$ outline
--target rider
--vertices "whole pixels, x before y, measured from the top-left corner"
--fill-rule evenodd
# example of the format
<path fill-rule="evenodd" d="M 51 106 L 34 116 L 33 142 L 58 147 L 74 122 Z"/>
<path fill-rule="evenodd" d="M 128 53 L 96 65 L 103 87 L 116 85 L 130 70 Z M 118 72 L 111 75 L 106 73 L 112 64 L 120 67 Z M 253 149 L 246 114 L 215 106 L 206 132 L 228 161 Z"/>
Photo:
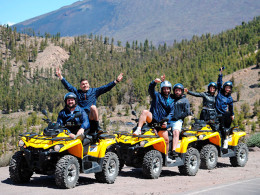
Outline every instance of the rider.
<path fill-rule="evenodd" d="M 57 121 L 61 126 L 66 125 L 70 132 L 69 136 L 72 138 L 76 138 L 81 135 L 85 133 L 85 132 L 90 126 L 88 117 L 86 113 L 82 108 L 77 105 L 77 97 L 74 93 L 70 92 L 66 94 L 65 93 L 64 99 L 65 105 L 64 109 L 59 112 L 58 116 Z M 82 115 L 78 118 L 74 118 L 75 114 L 79 112 Z M 71 126 L 71 127 L 69 126 L 70 124 Z"/>
<path fill-rule="evenodd" d="M 208 85 L 208 90 L 209 91 L 200 93 L 196 92 L 190 91 L 186 88 L 184 88 L 184 91 L 188 94 L 197 97 L 202 97 L 203 99 L 203 108 L 200 115 L 200 120 L 208 121 L 211 120 L 216 120 L 216 115 L 217 117 L 215 106 L 215 93 L 217 88 L 217 84 L 214 82 L 210 82 Z M 218 127 L 214 124 L 211 124 L 211 126 L 215 131 L 217 128 Z"/>
<path fill-rule="evenodd" d="M 171 156 L 176 157 L 178 156 L 175 150 L 176 150 L 179 140 L 179 136 L 181 131 L 183 122 L 185 117 L 189 115 L 190 115 L 190 104 L 184 93 L 184 87 L 182 84 L 178 83 L 173 86 L 173 94 L 171 94 L 171 98 L 174 99 L 174 113 L 171 124 L 173 132 L 173 147 L 171 152 L 170 153 Z"/>
<path fill-rule="evenodd" d="M 222 131 L 222 136 L 225 140 L 224 141 L 224 148 L 227 148 L 227 137 L 230 133 L 230 128 L 231 124 L 234 119 L 233 102 L 233 98 L 232 100 L 231 94 L 233 86 L 233 83 L 230 81 L 225 82 L 222 88 L 222 68 L 221 68 L 217 83 L 218 87 L 218 93 L 216 97 L 216 109 L 218 114 L 221 115 L 220 120 L 220 127 Z"/>
<path fill-rule="evenodd" d="M 77 89 L 68 82 L 61 74 L 61 71 L 58 67 L 56 70 L 56 74 L 60 79 L 62 83 L 67 90 L 76 94 L 78 99 L 78 104 L 85 110 L 89 117 L 90 123 L 91 132 L 93 132 L 97 130 L 101 130 L 98 119 L 98 110 L 96 106 L 96 102 L 98 97 L 103 94 L 109 91 L 118 83 L 123 80 L 123 73 L 120 73 L 116 80 L 111 82 L 106 85 L 96 88 L 91 88 L 87 79 L 81 79 L 80 84 L 80 88 L 82 89 Z"/>
<path fill-rule="evenodd" d="M 141 129 L 144 123 L 160 122 L 162 119 L 166 119 L 170 120 L 172 117 L 174 110 L 174 106 L 173 101 L 170 97 L 170 94 L 172 87 L 171 83 L 168 81 L 164 81 L 166 75 L 162 75 L 161 79 L 157 78 L 150 83 L 148 91 L 152 99 L 150 110 L 151 111 L 145 110 L 143 110 L 139 118 L 139 120 L 138 125 L 136 131 L 132 134 L 136 135 L 140 135 L 141 133 Z M 173 162 L 173 160 L 168 157 L 169 143 L 168 132 L 164 130 L 158 132 L 159 136 L 164 138 L 165 139 L 167 156 L 167 162 Z M 161 92 L 160 93 L 155 91 L 155 87 L 157 83 L 161 83 L 160 88 L 161 88 Z M 167 129 L 167 122 L 163 122 L 162 129 Z"/>

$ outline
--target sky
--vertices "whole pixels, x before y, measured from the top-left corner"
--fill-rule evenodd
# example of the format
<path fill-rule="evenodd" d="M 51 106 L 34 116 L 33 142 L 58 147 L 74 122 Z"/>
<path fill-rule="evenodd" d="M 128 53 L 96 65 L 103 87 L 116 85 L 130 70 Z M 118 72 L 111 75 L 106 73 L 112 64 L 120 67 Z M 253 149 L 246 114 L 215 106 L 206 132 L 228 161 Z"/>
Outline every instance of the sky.
<path fill-rule="evenodd" d="M 22 22 L 26 20 L 58 9 L 62 7 L 67 5 L 71 5 L 73 3 L 79 1 L 77 0 L 0 0 L 0 25 L 9 24 L 7 25 L 12 25 L 16 23 Z"/>

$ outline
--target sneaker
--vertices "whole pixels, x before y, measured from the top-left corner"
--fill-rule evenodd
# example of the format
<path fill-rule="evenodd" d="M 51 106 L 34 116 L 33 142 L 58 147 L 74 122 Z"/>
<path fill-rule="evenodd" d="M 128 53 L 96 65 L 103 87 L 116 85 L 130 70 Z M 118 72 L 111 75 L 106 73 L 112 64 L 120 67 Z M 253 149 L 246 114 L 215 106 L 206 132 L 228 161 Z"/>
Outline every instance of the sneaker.
<path fill-rule="evenodd" d="M 228 148 L 228 140 L 226 138 L 224 141 L 223 148 L 226 149 Z"/>
<path fill-rule="evenodd" d="M 133 135 L 141 135 L 141 130 L 137 128 L 134 132 Z"/>
<path fill-rule="evenodd" d="M 166 158 L 167 163 L 174 163 L 176 161 L 170 158 L 169 157 L 168 155 Z"/>

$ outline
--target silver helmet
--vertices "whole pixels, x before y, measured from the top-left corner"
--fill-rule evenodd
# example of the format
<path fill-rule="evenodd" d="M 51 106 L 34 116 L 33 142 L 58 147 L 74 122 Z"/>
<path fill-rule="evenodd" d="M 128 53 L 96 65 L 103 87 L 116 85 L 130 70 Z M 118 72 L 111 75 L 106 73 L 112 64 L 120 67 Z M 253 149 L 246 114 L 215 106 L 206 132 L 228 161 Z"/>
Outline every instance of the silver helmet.
<path fill-rule="evenodd" d="M 165 87 L 169 87 L 171 91 L 172 89 L 172 85 L 169 81 L 165 81 L 161 83 L 160 86 L 162 92 L 162 88 Z"/>

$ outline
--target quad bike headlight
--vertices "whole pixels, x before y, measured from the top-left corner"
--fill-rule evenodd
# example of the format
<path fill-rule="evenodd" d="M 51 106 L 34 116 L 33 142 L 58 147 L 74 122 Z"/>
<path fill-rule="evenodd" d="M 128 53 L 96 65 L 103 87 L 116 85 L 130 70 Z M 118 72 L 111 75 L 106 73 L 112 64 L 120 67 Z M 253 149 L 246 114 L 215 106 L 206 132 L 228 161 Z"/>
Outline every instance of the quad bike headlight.
<path fill-rule="evenodd" d="M 148 141 L 146 140 L 142 141 L 140 143 L 141 148 L 142 147 L 144 147 L 147 142 L 148 144 Z"/>
<path fill-rule="evenodd" d="M 59 152 L 60 150 L 60 149 L 64 146 L 60 144 L 59 146 L 59 144 L 54 146 L 54 151 Z"/>
<path fill-rule="evenodd" d="M 19 140 L 18 145 L 19 147 L 23 147 L 25 144 L 23 140 Z"/>
<path fill-rule="evenodd" d="M 199 135 L 199 139 L 202 140 L 203 140 L 203 138 L 207 135 L 202 134 L 204 135 Z"/>

